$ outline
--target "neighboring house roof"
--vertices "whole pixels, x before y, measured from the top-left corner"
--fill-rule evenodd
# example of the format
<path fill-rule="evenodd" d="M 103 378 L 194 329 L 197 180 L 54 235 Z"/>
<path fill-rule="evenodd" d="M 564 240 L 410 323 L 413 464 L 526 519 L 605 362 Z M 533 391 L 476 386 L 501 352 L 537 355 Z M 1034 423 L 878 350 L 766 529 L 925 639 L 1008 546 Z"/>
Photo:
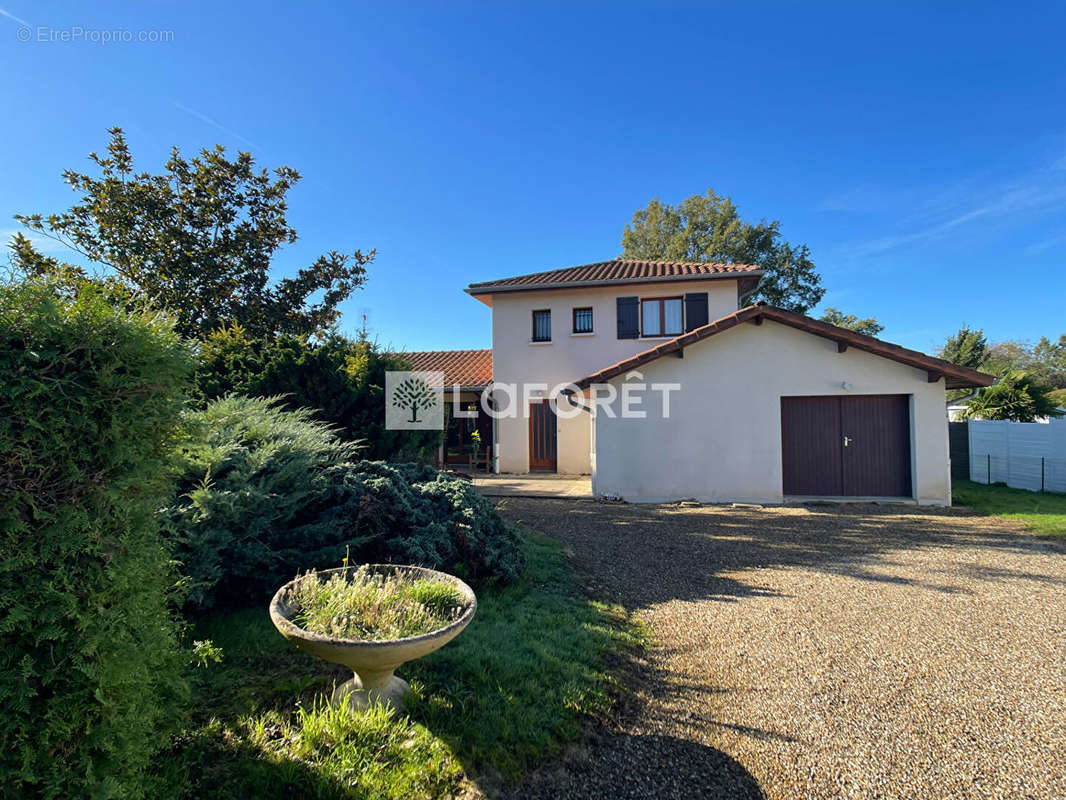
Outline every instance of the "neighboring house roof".
<path fill-rule="evenodd" d="M 791 312 L 760 303 L 742 309 L 576 381 L 576 386 L 583 389 L 593 384 L 603 382 L 747 321 L 760 324 L 764 318 L 819 336 L 836 341 L 841 353 L 849 346 L 911 366 L 928 372 L 930 383 L 944 376 L 947 389 L 990 385 L 996 380 L 993 376 L 884 341 Z"/>
<path fill-rule="evenodd" d="M 445 387 L 457 384 L 466 387 L 485 387 L 492 381 L 492 349 L 476 350 L 418 351 L 398 354 L 411 363 L 411 369 L 415 371 L 440 371 L 444 373 Z"/>
<path fill-rule="evenodd" d="M 762 273 L 761 268 L 753 265 L 668 261 L 648 261 L 617 259 L 472 284 L 465 290 L 475 296 L 506 292 L 571 288 L 604 285 L 724 278 L 758 278 Z M 756 288 L 754 280 L 750 288 Z"/>

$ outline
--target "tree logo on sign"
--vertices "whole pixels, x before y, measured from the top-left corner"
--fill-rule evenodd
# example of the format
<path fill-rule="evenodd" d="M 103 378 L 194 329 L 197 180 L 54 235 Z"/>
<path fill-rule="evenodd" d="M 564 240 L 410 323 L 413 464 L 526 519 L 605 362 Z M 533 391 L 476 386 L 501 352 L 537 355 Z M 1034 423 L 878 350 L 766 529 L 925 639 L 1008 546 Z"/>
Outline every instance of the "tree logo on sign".
<path fill-rule="evenodd" d="M 415 423 L 419 422 L 418 411 L 432 408 L 436 403 L 436 395 L 433 389 L 421 378 L 413 377 L 403 380 L 395 389 L 392 396 L 392 405 L 397 408 L 410 411 L 411 415 L 409 422 Z"/>

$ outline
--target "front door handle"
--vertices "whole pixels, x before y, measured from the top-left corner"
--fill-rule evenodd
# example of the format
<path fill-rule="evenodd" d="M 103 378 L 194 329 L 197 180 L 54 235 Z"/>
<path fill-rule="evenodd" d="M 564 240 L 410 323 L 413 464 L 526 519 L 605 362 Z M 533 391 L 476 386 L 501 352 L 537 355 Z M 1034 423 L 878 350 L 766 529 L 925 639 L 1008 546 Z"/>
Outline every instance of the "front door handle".
<path fill-rule="evenodd" d="M 843 445 L 846 447 L 850 446 L 852 440 L 849 436 L 844 436 L 843 441 Z"/>

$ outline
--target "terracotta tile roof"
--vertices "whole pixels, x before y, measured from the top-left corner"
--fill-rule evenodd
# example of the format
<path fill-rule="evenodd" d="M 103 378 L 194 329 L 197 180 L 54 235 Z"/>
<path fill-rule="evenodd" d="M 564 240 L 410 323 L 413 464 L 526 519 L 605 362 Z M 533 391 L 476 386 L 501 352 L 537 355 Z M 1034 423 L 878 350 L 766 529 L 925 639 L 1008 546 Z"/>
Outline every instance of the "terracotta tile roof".
<path fill-rule="evenodd" d="M 576 381 L 576 386 L 582 389 L 596 383 L 601 383 L 694 343 L 747 321 L 760 322 L 765 318 L 816 335 L 836 341 L 841 352 L 849 346 L 911 366 L 928 372 L 930 382 L 944 376 L 947 389 L 992 385 L 995 380 L 993 376 L 843 328 L 760 303 L 740 310 L 640 353 Z"/>
<path fill-rule="evenodd" d="M 686 280 L 736 276 L 749 276 L 762 274 L 758 266 L 732 264 L 664 261 L 614 260 L 606 261 L 472 284 L 465 290 L 471 294 L 476 295 L 510 291 L 560 288 L 591 285 Z"/>
<path fill-rule="evenodd" d="M 446 387 L 457 383 L 462 386 L 481 387 L 488 385 L 492 379 L 492 349 L 474 350 L 419 351 L 399 354 L 412 364 L 410 369 L 418 371 L 444 371 Z"/>

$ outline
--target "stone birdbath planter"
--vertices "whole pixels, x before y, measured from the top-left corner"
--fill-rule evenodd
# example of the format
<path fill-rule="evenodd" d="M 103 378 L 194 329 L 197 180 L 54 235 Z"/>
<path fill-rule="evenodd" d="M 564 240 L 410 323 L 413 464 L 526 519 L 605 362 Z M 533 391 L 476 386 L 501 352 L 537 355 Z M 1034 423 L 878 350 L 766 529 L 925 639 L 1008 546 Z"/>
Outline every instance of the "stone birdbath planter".
<path fill-rule="evenodd" d="M 448 643 L 466 628 L 476 612 L 477 602 L 474 592 L 461 580 L 448 574 L 420 567 L 388 565 L 366 565 L 361 567 L 346 567 L 309 573 L 285 584 L 275 594 L 270 605 L 271 620 L 280 633 L 299 648 L 323 660 L 343 665 L 354 672 L 355 677 L 333 690 L 332 703 L 348 702 L 360 709 L 378 704 L 388 706 L 394 711 L 403 709 L 403 697 L 410 687 L 407 682 L 394 675 L 394 671 L 403 664 L 431 653 Z M 307 584 L 301 585 L 301 581 L 319 581 L 315 591 L 323 591 L 325 586 L 340 593 L 354 582 L 366 581 L 368 577 L 388 586 L 410 582 L 444 584 L 458 603 L 439 628 L 411 636 L 381 639 L 378 635 L 356 638 L 318 633 L 300 626 L 304 611 L 298 599 L 307 596 Z"/>

